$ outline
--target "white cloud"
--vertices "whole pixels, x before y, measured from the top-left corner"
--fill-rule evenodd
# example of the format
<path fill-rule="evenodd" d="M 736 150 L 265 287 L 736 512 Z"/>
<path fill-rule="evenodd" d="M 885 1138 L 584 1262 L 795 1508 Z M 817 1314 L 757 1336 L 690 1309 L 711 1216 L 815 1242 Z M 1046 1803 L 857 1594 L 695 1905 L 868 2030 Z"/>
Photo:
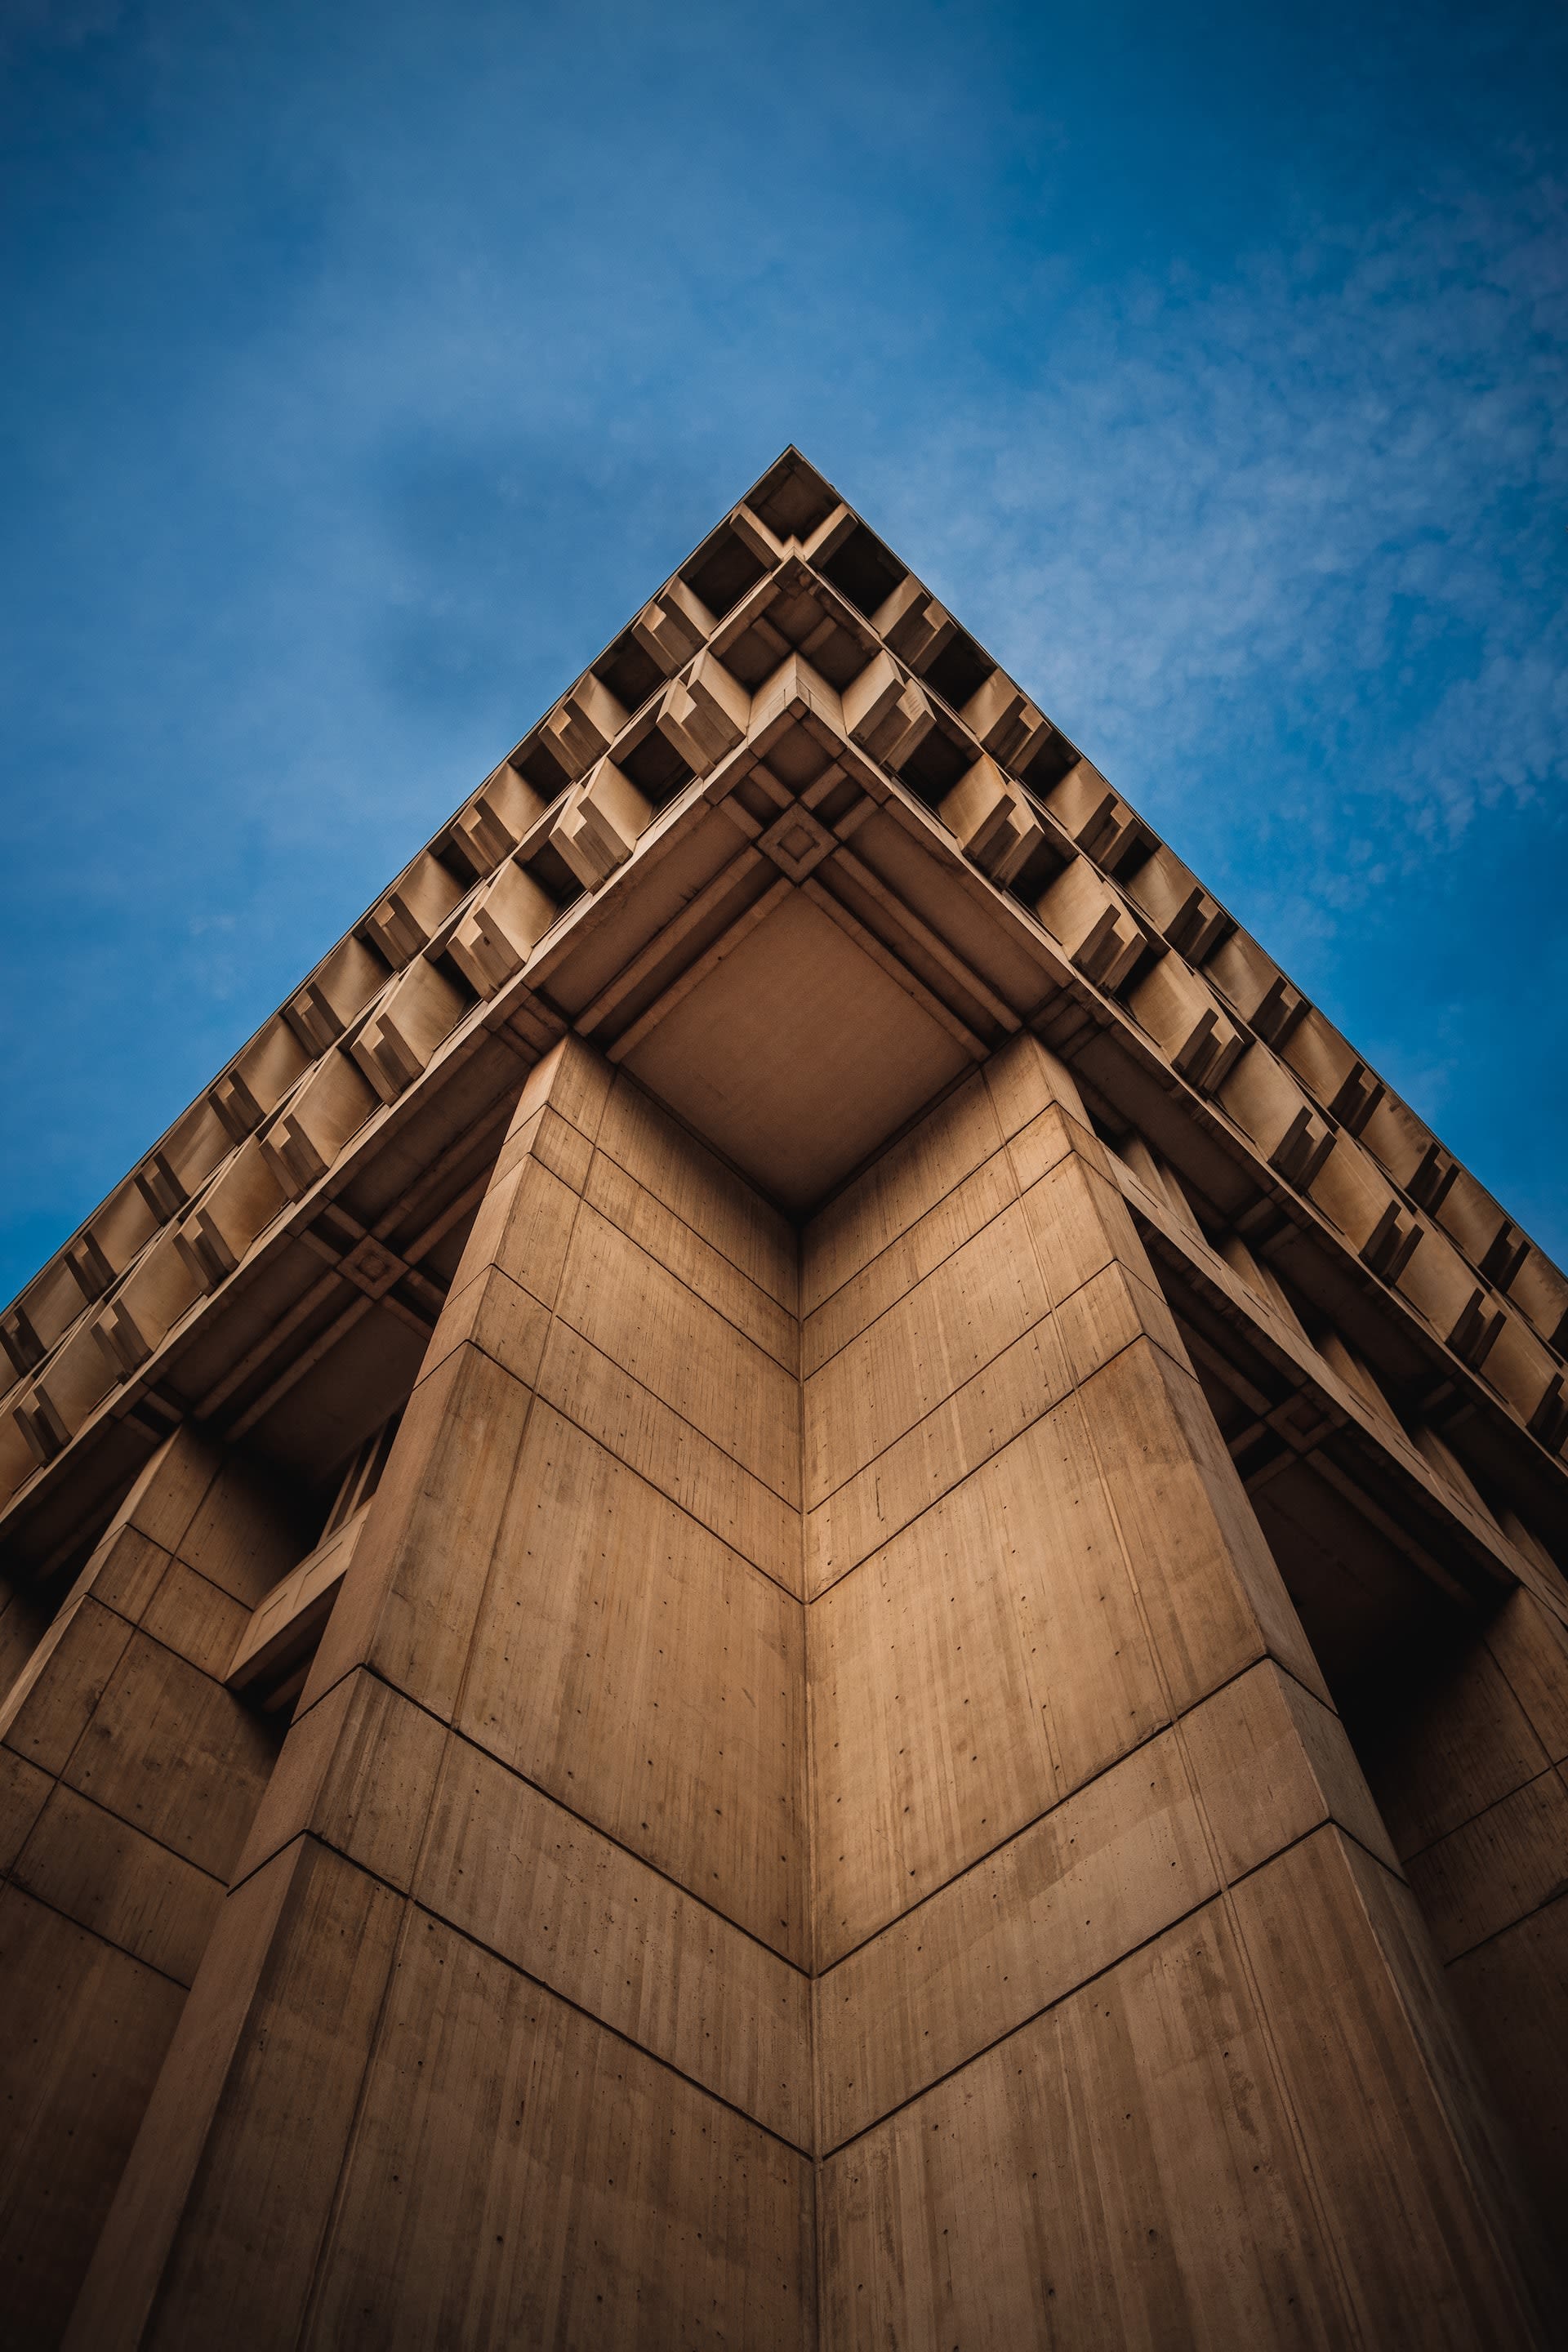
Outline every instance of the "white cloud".
<path fill-rule="evenodd" d="M 1415 728 L 1405 796 L 1454 825 L 1496 790 L 1531 791 L 1556 772 L 1557 751 L 1540 693 L 1556 626 L 1539 508 L 1561 492 L 1567 467 L 1562 397 L 1568 374 L 1555 334 L 1568 314 L 1568 258 L 1559 192 L 1542 184 L 1502 218 L 1454 205 L 1382 224 L 1357 241 L 1303 243 L 1287 261 L 1259 262 L 1200 299 L 1171 287 L 1113 308 L 1089 297 L 1056 320 L 1034 384 L 1009 400 L 990 386 L 964 416 L 943 419 L 914 457 L 902 450 L 881 487 L 890 530 L 918 541 L 956 600 L 981 603 L 1006 626 L 1008 653 L 1058 702 L 1093 715 L 1131 748 L 1149 745 L 1152 720 L 1172 750 L 1201 741 L 1218 716 L 1260 705 L 1259 681 L 1272 675 L 1287 698 L 1309 694 L 1324 733 L 1349 719 L 1369 688 L 1438 637 L 1463 638 L 1462 677 Z M 1488 733 L 1481 767 L 1458 758 L 1458 732 L 1481 720 Z M 1499 351 L 1524 346 L 1525 367 L 1499 380 Z"/>

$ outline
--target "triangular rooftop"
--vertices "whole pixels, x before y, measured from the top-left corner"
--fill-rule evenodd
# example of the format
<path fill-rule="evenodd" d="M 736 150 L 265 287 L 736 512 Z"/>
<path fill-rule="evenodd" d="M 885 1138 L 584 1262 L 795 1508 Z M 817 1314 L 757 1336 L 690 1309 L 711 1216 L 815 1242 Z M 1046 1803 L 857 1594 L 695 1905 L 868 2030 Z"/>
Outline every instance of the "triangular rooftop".
<path fill-rule="evenodd" d="M 788 449 L 492 773 L 0 1318 L 11 1383 L 0 1416 L 0 1522 L 14 1572 L 50 1575 L 71 1565 L 160 1437 L 187 1418 L 318 1485 L 407 1392 L 526 1070 L 569 1028 L 593 1043 L 794 1217 L 804 1217 L 1020 1026 L 1068 1060 L 1104 1139 L 1121 1150 L 1135 1213 L 1233 1234 L 1352 1339 L 1391 1392 L 1470 1424 L 1473 1444 L 1552 1535 L 1568 1537 L 1562 1457 L 1568 1283 L 1103 778 L 796 449 Z"/>

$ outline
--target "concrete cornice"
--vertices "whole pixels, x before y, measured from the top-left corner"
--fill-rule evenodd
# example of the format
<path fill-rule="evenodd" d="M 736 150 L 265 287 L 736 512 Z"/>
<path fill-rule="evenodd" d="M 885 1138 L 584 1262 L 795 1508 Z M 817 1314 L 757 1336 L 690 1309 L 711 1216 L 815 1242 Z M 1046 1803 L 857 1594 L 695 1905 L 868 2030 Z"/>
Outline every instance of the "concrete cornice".
<path fill-rule="evenodd" d="M 1353 1338 L 1394 1391 L 1450 1427 L 1464 1423 L 1531 1500 L 1545 1533 L 1568 1535 L 1563 1356 L 1568 1283 L 1048 720 L 795 450 L 788 450 L 521 742 L 0 1318 L 15 1377 L 0 1409 L 0 1521 L 20 1563 L 47 1569 L 174 1421 L 191 1415 L 239 1438 L 261 1425 L 305 1357 L 369 1313 L 427 1331 L 442 1290 L 419 1265 L 468 1212 L 525 1071 L 570 1026 L 620 1062 L 791 892 L 802 892 L 975 1062 L 1026 1024 L 1073 1066 L 1097 1118 L 1147 1137 L 1205 1205 Z"/>

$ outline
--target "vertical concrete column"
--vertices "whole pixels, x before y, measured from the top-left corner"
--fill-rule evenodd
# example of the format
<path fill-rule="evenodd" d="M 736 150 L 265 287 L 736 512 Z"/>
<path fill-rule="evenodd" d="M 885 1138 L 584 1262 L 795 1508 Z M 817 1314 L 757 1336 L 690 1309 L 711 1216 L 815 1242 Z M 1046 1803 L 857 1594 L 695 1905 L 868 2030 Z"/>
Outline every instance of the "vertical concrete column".
<path fill-rule="evenodd" d="M 763 2347 L 809 2341 L 814 2284 L 795 1234 L 593 1053 L 568 1040 L 530 1078 L 121 2190 L 72 2326 L 77 2346 L 426 2347 L 434 2343 L 685 2343 L 709 2334 Z"/>
<path fill-rule="evenodd" d="M 177 1431 L 148 1464 L 0 1709 L 0 2096 L 6 2125 L 0 2163 L 0 2273 L 5 2279 L 6 2341 L 17 2347 L 57 2344 L 276 1755 L 277 1738 L 224 1688 L 222 1679 L 256 1601 L 303 1550 L 309 1537 L 262 1483 L 187 1431 Z"/>
<path fill-rule="evenodd" d="M 1519 2345 L 1536 2328 L 1509 2245 L 1502 2192 L 1420 1921 L 1326 1689 L 1068 1073 L 1025 1036 L 953 1095 L 807 1229 L 803 1266 L 808 1661 L 812 1736 L 825 2342 L 840 2346 L 1224 2344 Z"/>

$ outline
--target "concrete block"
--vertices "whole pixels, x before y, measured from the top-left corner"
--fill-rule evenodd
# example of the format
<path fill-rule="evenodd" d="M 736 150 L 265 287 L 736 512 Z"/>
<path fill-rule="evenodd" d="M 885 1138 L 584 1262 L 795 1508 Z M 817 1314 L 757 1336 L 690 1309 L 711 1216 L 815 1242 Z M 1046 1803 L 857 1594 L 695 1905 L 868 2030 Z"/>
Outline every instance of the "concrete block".
<path fill-rule="evenodd" d="M 983 754 L 942 799 L 938 813 L 970 856 L 1000 886 L 1011 882 L 1043 840 L 1043 828 L 1025 795 L 987 752 Z"/>
<path fill-rule="evenodd" d="M 601 759 L 583 782 L 574 788 L 553 822 L 550 837 L 584 888 L 596 889 L 629 856 L 652 820 L 653 809 L 647 798 L 612 760 Z"/>
<path fill-rule="evenodd" d="M 520 971 L 556 918 L 557 905 L 525 869 L 508 860 L 479 894 L 453 933 L 448 947 L 453 959 L 478 994 L 488 999 Z"/>

